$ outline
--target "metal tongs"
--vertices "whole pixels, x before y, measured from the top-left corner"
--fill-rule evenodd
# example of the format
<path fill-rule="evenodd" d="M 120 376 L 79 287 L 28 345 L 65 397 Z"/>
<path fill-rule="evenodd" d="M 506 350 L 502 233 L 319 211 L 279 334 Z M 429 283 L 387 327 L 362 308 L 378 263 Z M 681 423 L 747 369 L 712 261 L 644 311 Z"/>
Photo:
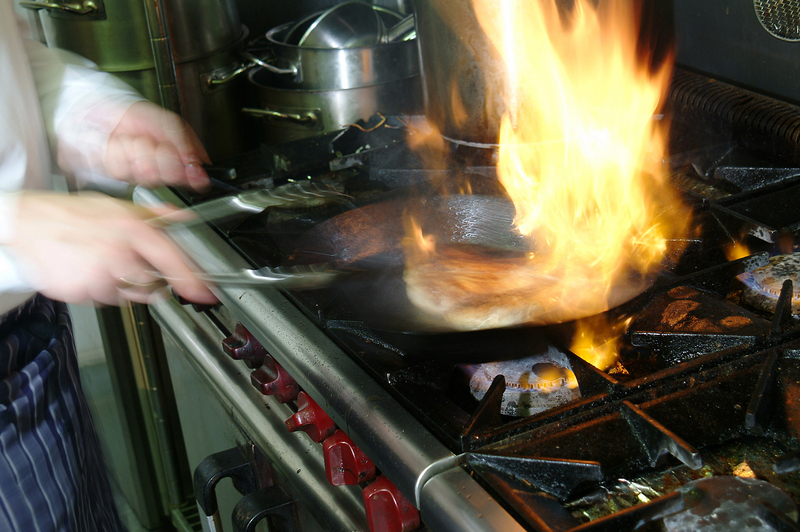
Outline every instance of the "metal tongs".
<path fill-rule="evenodd" d="M 310 181 L 302 181 L 281 186 L 272 190 L 261 189 L 215 199 L 185 209 L 149 219 L 148 223 L 159 228 L 171 226 L 190 227 L 204 223 L 225 221 L 242 214 L 258 214 L 271 207 L 308 207 L 328 201 L 349 204 L 350 197 L 324 184 Z M 319 265 L 248 269 L 227 273 L 212 274 L 203 272 L 194 272 L 198 279 L 221 286 L 258 287 L 270 286 L 276 288 L 297 290 L 323 288 L 332 282 L 341 272 L 332 270 L 328 265 Z M 156 272 L 148 272 L 152 275 L 165 281 L 171 280 Z M 192 217 L 187 219 L 186 212 L 193 213 Z"/>
<path fill-rule="evenodd" d="M 350 197 L 324 184 L 310 181 L 302 181 L 281 186 L 272 190 L 261 189 L 215 199 L 178 211 L 149 219 L 147 223 L 159 228 L 175 225 L 187 227 L 210 222 L 221 222 L 246 213 L 255 214 L 260 213 L 269 207 L 290 207 L 311 206 L 320 201 L 333 201 L 349 204 Z M 193 217 L 187 219 L 186 213 L 194 213 Z"/>
<path fill-rule="evenodd" d="M 327 265 L 321 264 L 319 265 L 283 267 L 274 268 L 270 267 L 264 267 L 257 269 L 247 269 L 236 272 L 215 274 L 201 273 L 196 274 L 200 280 L 222 286 L 257 287 L 272 287 L 289 290 L 318 289 L 328 285 L 343 272 L 332 269 Z"/>

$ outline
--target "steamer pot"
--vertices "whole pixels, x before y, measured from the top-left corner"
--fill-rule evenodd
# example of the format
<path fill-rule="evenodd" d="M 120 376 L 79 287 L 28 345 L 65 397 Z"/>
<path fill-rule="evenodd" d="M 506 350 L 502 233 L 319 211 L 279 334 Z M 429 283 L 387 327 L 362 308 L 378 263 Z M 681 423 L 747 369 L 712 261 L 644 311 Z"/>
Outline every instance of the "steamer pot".
<path fill-rule="evenodd" d="M 248 72 L 248 78 L 258 95 L 261 109 L 245 108 L 244 112 L 264 119 L 265 124 L 263 141 L 269 144 L 278 144 L 341 129 L 360 120 L 366 120 L 377 113 L 386 115 L 417 114 L 421 111 L 422 104 L 420 77 L 416 75 L 384 83 L 346 88 L 336 88 L 313 90 L 287 89 L 272 85 L 274 75 L 262 66 Z"/>
<path fill-rule="evenodd" d="M 279 26 L 268 31 L 265 38 L 258 41 L 249 51 L 260 60 L 264 70 L 259 76 L 259 84 L 282 89 L 320 90 L 351 89 L 410 78 L 419 74 L 419 58 L 416 40 L 379 44 L 367 47 L 343 48 L 313 48 L 289 44 L 285 40 L 294 23 Z"/>

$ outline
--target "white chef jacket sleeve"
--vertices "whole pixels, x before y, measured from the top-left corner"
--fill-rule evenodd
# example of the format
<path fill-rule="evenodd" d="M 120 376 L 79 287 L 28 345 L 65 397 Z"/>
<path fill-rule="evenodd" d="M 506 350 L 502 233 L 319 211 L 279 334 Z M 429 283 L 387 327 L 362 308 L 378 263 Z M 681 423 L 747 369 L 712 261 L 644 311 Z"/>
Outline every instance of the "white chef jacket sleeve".
<path fill-rule="evenodd" d="M 57 164 L 82 182 L 102 183 L 106 180 L 104 160 L 109 136 L 130 104 L 143 99 L 131 87 L 112 75 L 96 70 L 94 63 L 67 51 L 50 48 L 32 39 L 25 39 L 25 48 L 30 61 L 41 104 L 42 113 L 50 145 Z"/>
<path fill-rule="evenodd" d="M 58 161 L 66 163 L 77 178 L 85 181 L 98 182 L 104 180 L 104 158 L 109 136 L 129 106 L 142 98 L 126 84 L 109 74 L 97 71 L 90 62 L 74 54 L 49 48 L 29 37 L 30 31 L 25 21 L 14 13 L 11 1 L 1 0 L 0 38 L 4 41 L 0 47 L 0 72 L 12 77 L 0 86 L 0 95 L 5 101 L 0 103 L 0 113 L 13 112 L 17 122 L 20 116 L 26 116 L 30 127 L 12 127 L 0 133 L 0 293 L 29 291 L 33 289 L 11 253 L 2 244 L 10 239 L 14 231 L 19 190 L 27 188 L 48 188 L 50 165 L 40 163 L 40 154 L 48 159 L 39 122 L 43 122 L 50 148 Z M 36 100 L 5 91 L 24 91 L 32 86 L 25 79 L 32 75 L 41 109 L 27 109 L 25 104 L 36 105 Z M 27 57 L 30 69 L 21 65 L 23 55 Z"/>

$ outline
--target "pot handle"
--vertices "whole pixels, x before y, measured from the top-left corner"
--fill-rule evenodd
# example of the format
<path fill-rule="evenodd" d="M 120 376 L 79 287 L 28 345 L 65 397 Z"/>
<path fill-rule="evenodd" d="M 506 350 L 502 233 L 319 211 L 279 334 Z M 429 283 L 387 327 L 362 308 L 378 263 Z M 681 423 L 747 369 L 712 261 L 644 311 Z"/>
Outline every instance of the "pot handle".
<path fill-rule="evenodd" d="M 81 3 L 74 3 L 64 4 L 52 2 L 24 1 L 19 2 L 20 6 L 27 9 L 38 10 L 45 9 L 66 12 L 76 14 L 88 14 L 98 12 L 98 5 L 93 0 L 85 0 Z"/>
<path fill-rule="evenodd" d="M 208 88 L 215 88 L 227 84 L 256 66 L 260 66 L 276 74 L 297 76 L 298 68 L 296 65 L 292 65 L 288 68 L 280 68 L 270 64 L 248 52 L 242 51 L 240 53 L 243 57 L 245 61 L 237 65 L 232 69 L 219 69 L 201 76 L 202 79 Z"/>
<path fill-rule="evenodd" d="M 287 113 L 268 109 L 248 108 L 243 108 L 242 112 L 256 117 L 272 119 L 284 120 L 304 125 L 312 126 L 316 125 L 319 119 L 318 115 L 312 111 L 307 111 L 299 113 Z"/>
<path fill-rule="evenodd" d="M 257 65 L 262 67 L 271 72 L 276 74 L 297 76 L 299 71 L 298 65 L 291 62 L 289 68 L 280 68 L 261 59 L 251 53 L 243 50 L 241 53 L 244 57 Z"/>

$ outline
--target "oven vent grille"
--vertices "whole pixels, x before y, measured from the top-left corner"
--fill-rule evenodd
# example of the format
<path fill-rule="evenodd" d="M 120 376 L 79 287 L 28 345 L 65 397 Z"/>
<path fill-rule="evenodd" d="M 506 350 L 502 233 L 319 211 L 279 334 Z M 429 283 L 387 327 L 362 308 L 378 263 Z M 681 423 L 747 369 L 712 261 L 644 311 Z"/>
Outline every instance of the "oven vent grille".
<path fill-rule="evenodd" d="M 725 123 L 732 128 L 740 143 L 756 150 L 767 153 L 781 160 L 795 164 L 800 163 L 800 107 L 792 104 L 733 86 L 710 78 L 676 68 L 669 94 L 670 101 L 676 105 L 676 112 L 698 113 Z"/>
<path fill-rule="evenodd" d="M 800 0 L 754 0 L 754 6 L 759 21 L 766 31 L 776 38 L 793 42 L 800 41 Z"/>

